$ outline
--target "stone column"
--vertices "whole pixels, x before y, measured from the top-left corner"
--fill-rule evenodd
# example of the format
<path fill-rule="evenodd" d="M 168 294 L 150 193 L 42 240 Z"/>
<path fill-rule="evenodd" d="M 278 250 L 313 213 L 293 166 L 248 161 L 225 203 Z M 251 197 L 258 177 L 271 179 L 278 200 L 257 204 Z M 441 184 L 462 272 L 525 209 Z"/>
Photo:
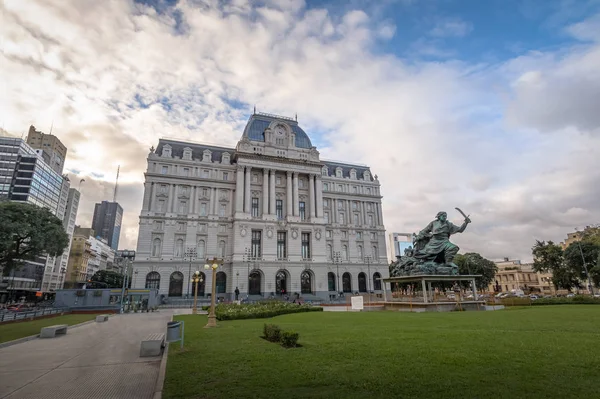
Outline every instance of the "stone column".
<path fill-rule="evenodd" d="M 378 225 L 381 226 L 383 225 L 382 212 L 381 204 L 379 203 L 377 203 L 377 209 L 378 221 Z"/>
<path fill-rule="evenodd" d="M 338 216 L 337 211 L 338 213 L 337 206 L 337 199 L 333 198 L 332 201 L 332 209 L 331 207 L 332 212 L 331 219 L 331 223 L 337 223 L 338 219 Z"/>
<path fill-rule="evenodd" d="M 269 170 L 267 169 L 263 169 L 263 197 L 262 195 L 263 201 L 262 207 L 263 211 L 262 212 L 263 216 L 267 215 L 269 212 L 268 203 L 269 205 Z"/>
<path fill-rule="evenodd" d="M 315 175 L 310 173 L 309 178 L 309 196 L 310 216 L 311 220 L 315 219 L 316 218 L 316 214 L 315 210 L 316 206 L 315 191 Z"/>
<path fill-rule="evenodd" d="M 245 178 L 245 190 L 244 211 L 246 213 L 251 213 L 251 167 L 247 165 L 246 169 Z"/>
<path fill-rule="evenodd" d="M 292 193 L 292 172 L 287 171 L 286 192 L 287 190 L 286 200 L 287 204 L 286 205 L 287 212 L 287 216 L 291 216 L 293 215 L 292 206 L 293 202 Z"/>
<path fill-rule="evenodd" d="M 238 164 L 236 172 L 236 185 L 235 208 L 235 212 L 243 212 L 244 190 L 244 167 Z"/>
<path fill-rule="evenodd" d="M 367 223 L 367 217 L 366 208 L 366 204 L 363 200 L 362 204 L 363 216 L 363 223 L 366 227 Z"/>
<path fill-rule="evenodd" d="M 276 214 L 276 210 L 275 187 L 275 170 L 270 169 L 270 173 L 269 194 L 270 199 L 269 202 L 270 206 L 269 208 L 269 212 L 272 216 Z"/>
<path fill-rule="evenodd" d="M 156 195 L 156 189 L 157 185 L 156 183 L 152 183 L 151 188 L 151 192 L 149 200 L 148 210 L 151 211 L 153 210 L 155 197 Z"/>
<path fill-rule="evenodd" d="M 192 186 L 190 192 L 190 205 L 189 209 L 191 210 L 191 214 L 195 214 L 196 203 L 197 193 L 197 188 L 196 186 Z"/>
<path fill-rule="evenodd" d="M 299 203 L 298 182 L 298 172 L 294 172 L 293 177 L 293 202 L 294 216 L 299 216 Z"/>
<path fill-rule="evenodd" d="M 317 175 L 316 178 L 316 216 L 319 217 L 323 217 L 323 204 L 322 187 L 322 183 L 321 176 Z"/>
<path fill-rule="evenodd" d="M 217 203 L 218 201 L 217 188 L 212 188 L 211 197 L 210 209 L 211 208 L 210 214 L 215 215 L 217 215 Z"/>
<path fill-rule="evenodd" d="M 143 204 L 142 211 L 148 211 L 149 209 L 149 198 L 151 193 L 150 192 L 152 189 L 152 184 L 148 182 L 145 182 L 144 185 L 145 190 L 144 188 Z"/>
<path fill-rule="evenodd" d="M 174 185 L 170 185 L 169 188 L 169 196 L 167 202 L 167 207 L 165 211 L 165 213 L 167 213 L 171 212 L 174 194 Z"/>

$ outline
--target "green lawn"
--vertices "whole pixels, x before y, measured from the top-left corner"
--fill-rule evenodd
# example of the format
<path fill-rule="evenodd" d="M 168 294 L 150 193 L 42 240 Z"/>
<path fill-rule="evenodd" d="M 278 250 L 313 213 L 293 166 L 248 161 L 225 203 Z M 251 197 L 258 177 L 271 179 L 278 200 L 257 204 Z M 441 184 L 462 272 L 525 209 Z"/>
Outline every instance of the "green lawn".
<path fill-rule="evenodd" d="M 186 324 L 184 352 L 179 352 L 179 343 L 171 344 L 164 391 L 164 398 L 413 398 L 530 398 L 600 398 L 600 306 L 586 305 L 530 307 L 503 311 L 434 313 L 371 312 L 367 313 L 342 313 L 324 312 L 295 314 L 266 319 L 219 322 L 218 329 L 203 329 L 206 316 L 179 316 Z M 259 338 L 265 321 L 299 332 L 301 348 L 287 349 Z"/>
<path fill-rule="evenodd" d="M 17 339 L 37 334 L 39 334 L 42 327 L 61 324 L 75 325 L 90 320 L 95 319 L 96 315 L 90 314 L 74 314 L 48 318 L 32 321 L 11 323 L 5 324 L 0 324 L 0 343 Z"/>

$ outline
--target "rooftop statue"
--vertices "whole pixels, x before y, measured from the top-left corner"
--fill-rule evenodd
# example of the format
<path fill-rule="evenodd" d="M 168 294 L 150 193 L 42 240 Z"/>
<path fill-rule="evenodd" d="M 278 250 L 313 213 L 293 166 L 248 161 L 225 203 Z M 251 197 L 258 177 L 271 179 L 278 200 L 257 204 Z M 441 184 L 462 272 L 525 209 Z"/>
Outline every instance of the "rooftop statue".
<path fill-rule="evenodd" d="M 393 277 L 417 275 L 458 275 L 458 266 L 452 262 L 458 252 L 459 247 L 449 241 L 450 235 L 458 233 L 462 233 L 471 221 L 459 208 L 455 208 L 462 214 L 465 219 L 461 226 L 457 226 L 447 220 L 447 212 L 438 212 L 435 219 L 417 235 L 413 234 L 413 246 L 405 250 L 404 256 L 397 256 L 397 260 L 390 265 L 390 276 Z"/>

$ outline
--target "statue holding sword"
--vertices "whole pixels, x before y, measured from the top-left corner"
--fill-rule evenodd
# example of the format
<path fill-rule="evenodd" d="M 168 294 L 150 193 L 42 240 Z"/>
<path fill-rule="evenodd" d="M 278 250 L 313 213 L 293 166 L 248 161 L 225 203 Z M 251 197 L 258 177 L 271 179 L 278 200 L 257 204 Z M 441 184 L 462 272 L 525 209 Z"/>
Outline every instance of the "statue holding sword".
<path fill-rule="evenodd" d="M 454 275 L 458 274 L 458 266 L 452 262 L 459 250 L 459 247 L 449 241 L 450 236 L 457 233 L 462 233 L 471 221 L 469 217 L 460 208 L 456 208 L 464 218 L 464 222 L 460 227 L 448 221 L 446 212 L 438 212 L 435 220 L 430 223 L 414 237 L 414 249 L 411 256 L 403 256 L 396 262 L 391 265 L 391 275 L 394 276 L 424 274 L 445 274 Z"/>

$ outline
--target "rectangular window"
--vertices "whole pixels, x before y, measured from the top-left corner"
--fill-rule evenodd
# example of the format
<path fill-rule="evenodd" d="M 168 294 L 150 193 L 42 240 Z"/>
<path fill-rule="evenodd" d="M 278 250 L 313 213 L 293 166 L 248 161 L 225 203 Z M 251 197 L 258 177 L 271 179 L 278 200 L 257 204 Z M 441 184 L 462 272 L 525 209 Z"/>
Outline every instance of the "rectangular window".
<path fill-rule="evenodd" d="M 330 230 L 326 230 L 326 238 L 330 238 L 328 239 L 332 238 L 333 232 Z"/>
<path fill-rule="evenodd" d="M 178 222 L 177 225 L 177 230 L 180 231 L 185 231 L 186 227 L 186 226 L 185 222 Z"/>
<path fill-rule="evenodd" d="M 344 190 L 343 189 L 343 185 L 338 185 L 338 190 L 339 192 L 343 192 Z"/>
<path fill-rule="evenodd" d="M 329 191 L 329 185 L 328 183 L 324 183 L 323 186 L 323 191 Z"/>
<path fill-rule="evenodd" d="M 207 214 L 207 203 L 204 202 L 200 204 L 200 216 L 206 216 Z"/>
<path fill-rule="evenodd" d="M 324 199 L 324 207 L 329 208 L 330 204 L 330 203 L 329 199 Z"/>
<path fill-rule="evenodd" d="M 252 230 L 251 241 L 251 256 L 254 258 L 260 258 L 261 256 L 261 235 L 262 231 L 260 230 Z"/>
<path fill-rule="evenodd" d="M 360 223 L 360 220 L 359 215 L 360 214 L 356 213 L 354 215 L 354 223 L 357 227 Z"/>
<path fill-rule="evenodd" d="M 324 219 L 325 223 L 328 223 L 326 224 L 330 223 L 329 218 L 329 214 L 328 212 L 324 212 Z"/>
<path fill-rule="evenodd" d="M 228 180 L 228 172 L 223 172 L 223 180 L 226 181 Z"/>
<path fill-rule="evenodd" d="M 341 224 L 345 224 L 344 213 L 340 212 L 339 214 L 339 218 L 338 223 Z"/>
<path fill-rule="evenodd" d="M 167 193 L 167 185 L 161 185 L 160 188 L 160 192 L 163 193 Z"/>
<path fill-rule="evenodd" d="M 357 239 L 358 240 L 362 240 L 363 236 L 362 238 L 362 232 L 358 231 L 357 233 L 356 231 Z"/>
<path fill-rule="evenodd" d="M 353 186 L 353 193 L 357 193 L 358 192 L 357 187 L 358 186 Z"/>
<path fill-rule="evenodd" d="M 209 174 L 210 174 L 209 170 L 203 170 L 202 174 L 202 178 L 209 178 Z"/>
<path fill-rule="evenodd" d="M 283 219 L 283 200 L 278 200 L 280 199 L 276 200 L 276 213 L 277 217 L 279 220 Z"/>
<path fill-rule="evenodd" d="M 254 217 L 258 217 L 259 215 L 259 199 L 257 198 L 252 198 L 252 200 L 251 215 Z"/>
<path fill-rule="evenodd" d="M 341 234 L 342 232 L 342 237 L 343 239 L 347 239 L 347 231 L 342 231 Z"/>
<path fill-rule="evenodd" d="M 252 183 L 258 183 L 258 176 L 257 174 L 253 174 L 252 177 Z"/>
<path fill-rule="evenodd" d="M 161 174 L 167 174 L 168 172 L 168 166 L 162 166 L 161 170 Z"/>
<path fill-rule="evenodd" d="M 372 209 L 371 203 L 367 203 L 367 210 L 369 211 L 373 210 Z"/>
<path fill-rule="evenodd" d="M 198 227 L 198 231 L 201 233 L 206 233 L 207 229 L 207 225 L 205 224 L 199 224 Z"/>
<path fill-rule="evenodd" d="M 371 236 L 371 240 L 376 240 L 377 236 L 376 238 L 376 234 L 375 232 L 371 232 L 370 235 Z"/>
<path fill-rule="evenodd" d="M 338 210 L 340 210 L 344 209 L 344 205 L 342 200 L 338 200 L 337 204 L 338 206 Z"/>
<path fill-rule="evenodd" d="M 352 209 L 355 210 L 357 209 L 357 202 L 352 202 Z"/>
<path fill-rule="evenodd" d="M 180 201 L 179 204 L 179 210 L 178 208 L 179 214 L 186 214 L 187 212 L 187 201 Z"/>
<path fill-rule="evenodd" d="M 208 188 L 203 188 L 202 192 L 202 196 L 204 197 L 208 197 Z"/>
<path fill-rule="evenodd" d="M 305 206 L 305 202 L 301 201 L 300 200 L 299 205 L 300 219 L 303 220 L 307 219 L 306 218 Z"/>
<path fill-rule="evenodd" d="M 219 216 L 221 217 L 225 217 L 226 211 L 226 204 L 220 204 L 219 212 Z"/>
<path fill-rule="evenodd" d="M 276 185 L 280 185 L 282 184 L 281 177 L 276 177 Z"/>
<path fill-rule="evenodd" d="M 221 224 L 220 226 L 219 224 L 218 231 L 220 233 L 225 233 L 227 228 L 227 226 L 223 224 Z"/>
<path fill-rule="evenodd" d="M 310 245 L 310 233 L 302 233 L 301 236 L 301 246 L 302 258 L 305 259 L 309 259 L 311 258 Z"/>
<path fill-rule="evenodd" d="M 189 176 L 189 172 L 190 172 L 189 168 L 183 168 L 183 176 Z"/>
<path fill-rule="evenodd" d="M 368 216 L 368 221 L 370 226 L 373 226 L 373 216 L 371 215 Z"/>
<path fill-rule="evenodd" d="M 298 183 L 299 188 L 304 188 L 304 180 L 300 179 L 299 178 Z"/>
<path fill-rule="evenodd" d="M 277 257 L 280 261 L 287 258 L 286 247 L 286 232 L 278 232 L 277 235 Z"/>
<path fill-rule="evenodd" d="M 165 201 L 164 199 L 160 199 L 158 202 L 158 212 L 165 212 Z"/>

